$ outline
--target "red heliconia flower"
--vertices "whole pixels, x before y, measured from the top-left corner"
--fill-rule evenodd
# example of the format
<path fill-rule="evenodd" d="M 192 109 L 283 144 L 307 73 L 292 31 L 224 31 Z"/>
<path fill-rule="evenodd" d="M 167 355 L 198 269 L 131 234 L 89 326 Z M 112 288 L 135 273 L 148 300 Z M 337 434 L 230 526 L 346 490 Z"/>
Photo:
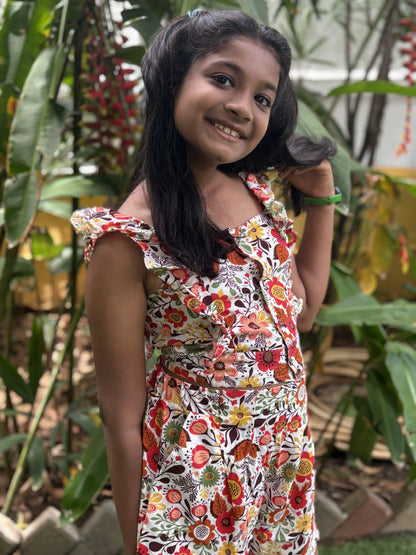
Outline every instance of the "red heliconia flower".
<path fill-rule="evenodd" d="M 401 18 L 398 23 L 403 27 L 405 31 L 400 38 L 401 42 L 403 42 L 407 45 L 399 50 L 404 59 L 403 67 L 407 69 L 405 79 L 409 87 L 414 86 L 416 77 L 416 9 L 413 18 Z M 410 131 L 411 127 L 412 97 L 408 96 L 406 102 L 406 111 L 404 129 L 402 136 L 402 140 L 396 150 L 396 157 L 408 152 L 408 146 L 411 141 L 411 135 Z"/>

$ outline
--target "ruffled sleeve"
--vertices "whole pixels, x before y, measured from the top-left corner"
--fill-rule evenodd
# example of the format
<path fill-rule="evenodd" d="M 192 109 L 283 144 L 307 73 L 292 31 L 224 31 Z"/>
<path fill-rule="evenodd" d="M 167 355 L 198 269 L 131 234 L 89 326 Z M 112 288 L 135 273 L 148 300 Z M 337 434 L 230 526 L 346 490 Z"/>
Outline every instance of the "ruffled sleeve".
<path fill-rule="evenodd" d="M 77 234 L 85 240 L 85 244 L 84 257 L 86 262 L 89 262 L 97 240 L 107 232 L 120 231 L 128 236 L 141 247 L 144 252 L 147 250 L 149 241 L 156 240 L 154 229 L 149 225 L 135 218 L 121 214 L 115 210 L 101 207 L 95 207 L 79 210 L 74 212 L 71 218 L 71 223 Z"/>

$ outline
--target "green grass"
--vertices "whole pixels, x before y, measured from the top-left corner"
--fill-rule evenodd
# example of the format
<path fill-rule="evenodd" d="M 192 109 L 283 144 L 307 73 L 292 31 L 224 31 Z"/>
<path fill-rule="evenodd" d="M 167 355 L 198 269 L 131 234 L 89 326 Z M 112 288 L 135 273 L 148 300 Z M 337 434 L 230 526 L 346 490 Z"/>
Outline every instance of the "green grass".
<path fill-rule="evenodd" d="M 416 534 L 406 533 L 385 535 L 354 542 L 348 542 L 341 546 L 337 545 L 319 545 L 319 555 L 416 555 Z"/>

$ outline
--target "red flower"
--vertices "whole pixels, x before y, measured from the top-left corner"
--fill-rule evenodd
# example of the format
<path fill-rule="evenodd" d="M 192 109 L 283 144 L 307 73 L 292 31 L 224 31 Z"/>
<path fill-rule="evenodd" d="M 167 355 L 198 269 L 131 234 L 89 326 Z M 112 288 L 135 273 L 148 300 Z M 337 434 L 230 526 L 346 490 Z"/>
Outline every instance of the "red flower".
<path fill-rule="evenodd" d="M 281 415 L 278 421 L 274 424 L 273 429 L 274 432 L 277 433 L 282 431 L 286 425 L 287 422 L 286 417 L 287 416 Z"/>
<path fill-rule="evenodd" d="M 149 552 L 147 547 L 141 544 L 138 546 L 137 555 L 148 555 Z"/>
<path fill-rule="evenodd" d="M 150 411 L 150 415 L 152 419 L 150 423 L 150 426 L 154 431 L 159 438 L 162 432 L 163 424 L 168 420 L 169 416 L 169 410 L 166 405 L 164 401 L 160 399 L 157 402 L 155 407 Z"/>
<path fill-rule="evenodd" d="M 306 506 L 307 500 L 304 488 L 299 489 L 299 487 L 296 483 L 292 487 L 290 494 L 290 505 L 296 510 L 302 509 Z"/>
<path fill-rule="evenodd" d="M 280 360 L 281 354 L 281 350 L 268 350 L 264 351 L 256 351 L 255 355 L 258 366 L 261 371 L 274 370 L 278 365 Z"/>
<path fill-rule="evenodd" d="M 182 547 L 177 551 L 175 551 L 174 555 L 192 555 L 191 551 L 188 548 Z"/>
<path fill-rule="evenodd" d="M 150 447 L 146 453 L 146 456 L 147 462 L 151 470 L 155 472 L 158 470 L 159 448 L 160 447 L 153 446 L 151 447 Z"/>
<path fill-rule="evenodd" d="M 228 296 L 224 294 L 223 295 L 222 289 L 218 294 L 214 293 L 211 294 L 211 297 L 215 305 L 217 313 L 223 316 L 227 315 L 229 314 L 229 310 L 231 306 L 231 301 L 230 301 Z"/>
<path fill-rule="evenodd" d="M 166 309 L 165 312 L 165 319 L 169 321 L 169 323 L 173 324 L 174 328 L 178 328 L 182 326 L 186 319 L 184 312 L 180 310 L 172 308 L 173 309 Z"/>
<path fill-rule="evenodd" d="M 204 467 L 209 460 L 210 458 L 210 454 L 208 450 L 203 446 L 202 445 L 198 445 L 192 449 L 192 464 L 193 468 L 200 469 Z"/>
<path fill-rule="evenodd" d="M 261 543 L 266 543 L 266 542 L 271 540 L 272 535 L 271 531 L 268 530 L 262 527 L 254 531 L 257 536 L 258 541 Z"/>
<path fill-rule="evenodd" d="M 299 465 L 296 476 L 296 480 L 299 482 L 303 482 L 306 480 L 310 480 L 313 471 L 314 457 L 309 454 L 308 452 L 304 451 L 301 455 L 301 459 Z"/>
<path fill-rule="evenodd" d="M 235 505 L 241 505 L 244 497 L 244 493 L 242 485 L 240 479 L 236 473 L 232 472 L 225 478 L 224 485 L 225 483 L 222 494 L 227 497 L 230 504 Z"/>
<path fill-rule="evenodd" d="M 298 430 L 301 424 L 301 417 L 298 415 L 289 420 L 288 427 L 290 431 L 295 432 Z"/>
<path fill-rule="evenodd" d="M 233 533 L 235 528 L 234 524 L 235 522 L 233 518 L 231 516 L 229 512 L 223 512 L 216 520 L 216 524 L 218 531 L 222 534 L 229 534 Z"/>

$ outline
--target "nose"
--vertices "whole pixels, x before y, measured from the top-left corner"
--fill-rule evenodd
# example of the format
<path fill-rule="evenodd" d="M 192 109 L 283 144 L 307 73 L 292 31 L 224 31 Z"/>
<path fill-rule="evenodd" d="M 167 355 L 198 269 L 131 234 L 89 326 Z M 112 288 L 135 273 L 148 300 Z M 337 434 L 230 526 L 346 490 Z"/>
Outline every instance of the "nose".
<path fill-rule="evenodd" d="M 235 97 L 226 102 L 225 107 L 226 111 L 230 112 L 241 121 L 246 121 L 248 122 L 253 120 L 253 116 L 249 100 L 245 98 L 241 97 Z"/>

